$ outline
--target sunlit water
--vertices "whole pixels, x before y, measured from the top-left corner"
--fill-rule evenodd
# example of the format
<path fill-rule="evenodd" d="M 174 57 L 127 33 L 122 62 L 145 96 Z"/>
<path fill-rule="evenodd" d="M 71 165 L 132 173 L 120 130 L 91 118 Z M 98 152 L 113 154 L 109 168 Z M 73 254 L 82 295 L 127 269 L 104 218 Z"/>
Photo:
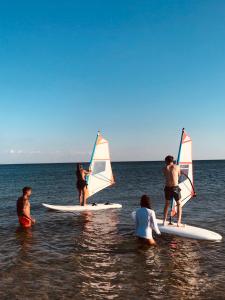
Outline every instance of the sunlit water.
<path fill-rule="evenodd" d="M 132 211 L 138 207 L 140 195 L 147 193 L 151 196 L 153 205 L 158 217 L 162 216 L 163 203 L 163 188 L 162 163 L 158 162 L 141 163 L 114 163 L 113 167 L 117 184 L 112 188 L 107 189 L 96 195 L 91 201 L 104 202 L 108 201 L 121 203 L 124 207 L 120 210 L 110 210 L 75 214 L 51 212 L 42 207 L 41 202 L 56 204 L 77 204 L 77 195 L 75 189 L 75 164 L 23 165 L 0 166 L 0 187 L 1 191 L 0 204 L 0 299 L 165 299 L 224 299 L 225 287 L 225 257 L 224 242 L 208 242 L 184 239 L 166 235 L 156 237 L 158 246 L 151 248 L 141 246 L 133 235 L 134 226 L 130 215 Z M 213 230 L 225 236 L 225 161 L 204 161 L 195 163 L 195 184 L 198 197 L 187 204 L 184 210 L 184 222 L 194 225 Z M 16 200 L 21 188 L 26 185 L 33 186 L 33 195 L 31 200 L 32 212 L 38 222 L 32 230 L 24 231 L 19 228 L 16 215 Z"/>

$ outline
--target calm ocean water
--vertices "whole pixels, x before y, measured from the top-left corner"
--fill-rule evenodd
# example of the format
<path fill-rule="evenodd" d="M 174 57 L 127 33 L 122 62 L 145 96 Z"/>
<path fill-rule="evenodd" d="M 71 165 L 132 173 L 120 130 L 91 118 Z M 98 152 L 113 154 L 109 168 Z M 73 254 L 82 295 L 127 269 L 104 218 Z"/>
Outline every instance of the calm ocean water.
<path fill-rule="evenodd" d="M 164 203 L 163 194 L 163 178 L 161 171 L 163 164 L 159 162 L 133 162 L 131 163 L 114 163 L 113 167 L 117 184 L 113 187 L 100 192 L 91 200 L 101 202 L 109 201 L 123 204 L 123 210 L 111 210 L 76 214 L 51 212 L 42 207 L 41 202 L 53 204 L 74 204 L 78 202 L 75 187 L 75 164 L 0 165 L 0 299 L 139 299 L 225 299 L 225 242 L 210 242 L 191 240 L 165 235 L 157 238 L 158 247 L 146 248 L 138 244 L 133 234 L 134 225 L 129 214 L 138 207 L 140 195 L 147 192 L 152 198 L 152 203 L 158 217 L 161 217 Z M 196 191 L 199 196 L 185 206 L 183 221 L 189 224 L 203 227 L 217 232 L 225 236 L 225 161 L 195 161 L 194 166 Z M 38 222 L 31 231 L 21 231 L 18 225 L 16 214 L 16 200 L 25 184 L 33 187 L 33 195 L 31 201 L 33 215 Z"/>

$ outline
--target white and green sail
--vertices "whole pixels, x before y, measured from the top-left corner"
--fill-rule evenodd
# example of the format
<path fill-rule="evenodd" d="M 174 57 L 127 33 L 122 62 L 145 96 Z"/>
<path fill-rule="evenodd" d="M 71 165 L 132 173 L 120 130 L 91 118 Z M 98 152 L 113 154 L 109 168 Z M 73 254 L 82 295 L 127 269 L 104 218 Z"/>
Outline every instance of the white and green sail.
<path fill-rule="evenodd" d="M 181 190 L 181 206 L 184 206 L 191 198 L 195 196 L 194 185 L 193 171 L 192 152 L 192 139 L 186 132 L 183 128 L 181 138 L 178 155 L 177 161 L 177 165 L 180 165 L 181 175 L 179 182 L 179 186 Z M 171 213 L 171 216 L 174 216 L 177 212 L 177 207 L 176 202 L 177 201 L 173 200 L 173 205 Z"/>
<path fill-rule="evenodd" d="M 109 145 L 108 141 L 102 137 L 102 135 L 98 132 L 91 158 L 90 165 L 91 174 L 87 176 L 88 190 L 88 197 L 89 197 L 102 190 L 114 184 L 115 183 L 112 171 L 110 156 Z"/>

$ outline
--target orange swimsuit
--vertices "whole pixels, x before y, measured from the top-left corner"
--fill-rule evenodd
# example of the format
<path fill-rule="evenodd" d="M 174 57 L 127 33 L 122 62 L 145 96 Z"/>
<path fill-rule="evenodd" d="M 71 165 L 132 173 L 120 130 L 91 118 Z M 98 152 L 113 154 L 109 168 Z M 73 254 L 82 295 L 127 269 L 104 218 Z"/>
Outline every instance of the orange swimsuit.
<path fill-rule="evenodd" d="M 18 216 L 19 221 L 20 225 L 24 228 L 28 228 L 32 226 L 32 223 L 30 219 L 25 216 Z"/>

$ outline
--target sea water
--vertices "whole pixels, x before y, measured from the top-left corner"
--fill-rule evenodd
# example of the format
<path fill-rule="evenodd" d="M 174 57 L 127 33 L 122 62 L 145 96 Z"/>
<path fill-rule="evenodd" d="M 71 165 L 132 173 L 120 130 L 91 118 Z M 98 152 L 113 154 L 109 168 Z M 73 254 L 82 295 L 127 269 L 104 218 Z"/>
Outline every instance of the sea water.
<path fill-rule="evenodd" d="M 50 212 L 41 205 L 42 203 L 57 204 L 78 204 L 78 197 L 76 189 L 75 164 L 0 165 L 0 299 L 157 299 L 224 299 L 225 289 L 225 243 L 200 241 L 165 235 L 156 237 L 158 247 L 146 247 L 139 244 L 134 236 L 134 225 L 130 213 L 138 207 L 141 194 L 149 194 L 158 218 L 162 216 L 164 201 L 163 191 L 164 179 L 162 174 L 163 162 L 126 162 L 124 163 L 113 163 L 116 185 L 99 193 L 88 201 L 93 202 L 113 202 L 123 204 L 123 209 L 77 213 L 66 213 Z M 195 185 L 197 196 L 184 207 L 183 222 L 215 231 L 225 236 L 225 161 L 195 161 L 194 165 Z M 27 185 L 33 188 L 31 203 L 32 214 L 38 221 L 31 230 L 22 231 L 18 224 L 16 213 L 16 201 L 21 192 L 21 188 Z"/>

